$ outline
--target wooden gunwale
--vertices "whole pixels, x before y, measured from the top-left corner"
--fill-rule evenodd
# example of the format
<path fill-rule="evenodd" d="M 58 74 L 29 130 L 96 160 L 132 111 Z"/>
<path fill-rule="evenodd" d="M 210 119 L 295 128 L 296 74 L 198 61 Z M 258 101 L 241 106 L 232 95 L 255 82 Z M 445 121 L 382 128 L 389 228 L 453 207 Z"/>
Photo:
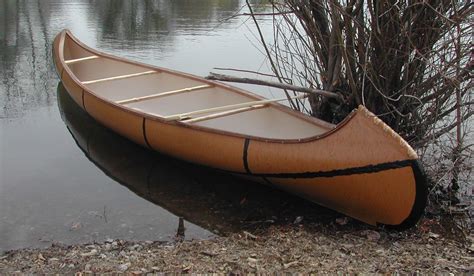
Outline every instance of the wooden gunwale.
<path fill-rule="evenodd" d="M 179 121 L 168 121 L 164 120 L 158 116 L 140 111 L 105 99 L 97 95 L 93 90 L 82 84 L 80 80 L 75 76 L 64 61 L 64 56 L 63 52 L 66 35 L 71 39 L 79 46 L 88 51 L 98 56 L 102 56 L 113 60 L 133 65 L 138 65 L 152 70 L 156 70 L 206 83 L 213 86 L 225 88 L 257 100 L 264 100 L 265 98 L 250 92 L 229 85 L 214 81 L 209 80 L 185 73 L 175 71 L 165 68 L 150 65 L 134 61 L 130 61 L 126 59 L 108 54 L 91 48 L 80 41 L 68 30 L 64 30 L 61 34 L 58 51 L 60 60 L 55 62 L 61 62 L 63 69 L 80 88 L 98 100 L 106 104 L 129 113 L 141 116 L 147 119 L 166 124 L 170 124 L 192 129 L 198 131 L 246 139 L 272 143 L 285 144 L 306 143 L 325 138 L 338 131 L 351 121 L 357 113 L 357 109 L 353 110 L 345 119 L 338 124 L 334 125 L 313 117 L 298 112 L 278 103 L 270 103 L 267 105 L 311 123 L 321 126 L 330 128 L 327 132 L 317 135 L 309 137 L 297 139 L 285 139 L 267 138 L 250 135 L 245 135 L 238 133 L 214 129 L 207 127 L 191 124 Z"/>

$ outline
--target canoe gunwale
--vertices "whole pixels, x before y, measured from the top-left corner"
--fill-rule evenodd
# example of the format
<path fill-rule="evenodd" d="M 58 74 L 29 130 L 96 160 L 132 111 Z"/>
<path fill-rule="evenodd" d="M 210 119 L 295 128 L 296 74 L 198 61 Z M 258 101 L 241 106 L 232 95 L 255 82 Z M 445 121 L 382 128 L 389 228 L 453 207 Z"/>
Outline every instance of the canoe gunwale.
<path fill-rule="evenodd" d="M 89 52 L 100 57 L 102 56 L 116 61 L 123 62 L 128 64 L 141 66 L 151 70 L 155 70 L 187 78 L 205 83 L 212 86 L 228 89 L 245 96 L 253 98 L 256 100 L 268 100 L 256 94 L 223 83 L 205 79 L 197 76 L 151 65 L 135 61 L 130 61 L 123 58 L 111 55 L 91 48 L 80 41 L 68 30 L 63 30 L 60 34 L 59 49 L 55 49 L 58 51 L 59 61 L 63 68 L 60 75 L 62 81 L 64 70 L 74 82 L 77 85 L 86 93 L 94 97 L 98 100 L 117 109 L 136 115 L 143 117 L 149 120 L 157 121 L 161 123 L 175 125 L 199 131 L 234 137 L 272 143 L 285 144 L 306 143 L 325 138 L 336 132 L 343 127 L 358 113 L 358 109 L 354 109 L 346 118 L 338 124 L 334 125 L 314 117 L 309 116 L 293 110 L 286 106 L 278 103 L 269 103 L 265 106 L 275 108 L 282 112 L 286 113 L 305 121 L 329 129 L 321 134 L 303 138 L 286 139 L 268 138 L 258 136 L 248 135 L 196 125 L 179 121 L 168 121 L 163 119 L 156 115 L 137 110 L 129 107 L 106 99 L 98 95 L 79 80 L 65 62 L 64 55 L 64 43 L 67 35 L 72 40 L 79 46 Z"/>

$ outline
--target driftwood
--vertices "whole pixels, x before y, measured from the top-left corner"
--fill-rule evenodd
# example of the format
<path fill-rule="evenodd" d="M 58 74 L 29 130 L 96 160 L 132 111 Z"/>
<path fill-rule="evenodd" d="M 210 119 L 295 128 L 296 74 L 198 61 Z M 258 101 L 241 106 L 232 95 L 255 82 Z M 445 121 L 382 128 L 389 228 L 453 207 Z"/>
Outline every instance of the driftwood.
<path fill-rule="evenodd" d="M 227 75 L 213 73 L 211 72 L 205 79 L 229 82 L 245 83 L 250 84 L 267 86 L 296 91 L 299 92 L 318 95 L 322 96 L 336 99 L 342 102 L 344 97 L 336 93 L 324 90 L 315 89 L 311 88 L 297 86 L 278 82 L 268 81 L 256 79 L 236 77 Z"/>

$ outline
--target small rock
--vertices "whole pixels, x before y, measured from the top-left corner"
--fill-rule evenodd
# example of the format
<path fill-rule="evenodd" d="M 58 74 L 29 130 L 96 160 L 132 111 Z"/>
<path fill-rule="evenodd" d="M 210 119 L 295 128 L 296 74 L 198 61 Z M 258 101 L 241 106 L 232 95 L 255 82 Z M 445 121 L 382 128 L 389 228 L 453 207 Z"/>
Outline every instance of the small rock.
<path fill-rule="evenodd" d="M 257 263 L 257 259 L 249 257 L 248 259 L 247 257 L 247 261 L 255 263 L 256 261 Z"/>
<path fill-rule="evenodd" d="M 38 255 L 38 259 L 43 260 L 43 261 L 46 260 L 40 252 Z"/>
<path fill-rule="evenodd" d="M 293 223 L 294 224 L 299 224 L 303 221 L 304 217 L 303 216 L 300 216 L 296 217 Z"/>
<path fill-rule="evenodd" d="M 57 258 L 50 258 L 49 260 L 48 258 L 48 263 L 51 264 L 59 261 L 59 259 Z"/>
<path fill-rule="evenodd" d="M 130 263 L 126 263 L 124 264 L 120 264 L 117 268 L 118 270 L 123 272 L 127 270 L 128 270 L 128 269 L 130 265 Z"/>
<path fill-rule="evenodd" d="M 381 255 L 385 253 L 385 250 L 381 249 L 377 249 L 379 250 L 376 250 L 376 253 Z"/>
<path fill-rule="evenodd" d="M 341 218 L 337 218 L 335 221 L 337 224 L 343 226 L 341 225 L 345 225 L 349 222 L 349 218 L 347 217 L 343 217 Z"/>
<path fill-rule="evenodd" d="M 428 234 L 429 238 L 437 239 L 441 236 L 439 234 L 433 233 L 431 232 Z"/>
<path fill-rule="evenodd" d="M 84 268 L 85 271 L 90 271 L 91 267 L 91 265 L 90 264 L 86 264 Z"/>
<path fill-rule="evenodd" d="M 142 249 L 142 246 L 138 244 L 134 244 L 136 245 L 129 246 L 128 249 L 132 251 L 138 250 Z"/>
<path fill-rule="evenodd" d="M 366 236 L 369 241 L 376 241 L 380 239 L 381 238 L 380 233 L 377 232 L 372 230 L 366 230 L 361 232 L 362 235 Z"/>
<path fill-rule="evenodd" d="M 70 230 L 73 231 L 77 230 L 81 228 L 82 228 L 82 224 L 79 222 L 75 222 L 71 225 Z"/>
<path fill-rule="evenodd" d="M 93 256 L 97 254 L 97 251 L 98 250 L 94 249 L 89 252 L 85 253 L 84 253 L 79 254 L 84 257 Z"/>

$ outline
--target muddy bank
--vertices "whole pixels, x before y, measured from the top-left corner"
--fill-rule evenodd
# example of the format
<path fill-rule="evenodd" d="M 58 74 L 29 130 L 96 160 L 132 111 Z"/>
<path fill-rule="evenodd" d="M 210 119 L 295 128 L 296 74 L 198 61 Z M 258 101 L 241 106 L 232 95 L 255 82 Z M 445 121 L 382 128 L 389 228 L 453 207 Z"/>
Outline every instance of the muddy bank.
<path fill-rule="evenodd" d="M 0 272 L 5 273 L 33 273 L 119 272 L 135 274 L 154 272 L 223 272 L 227 273 L 260 272 L 337 272 L 433 272 L 474 273 L 474 253 L 473 238 L 471 234 L 465 238 L 447 237 L 446 233 L 436 233 L 435 221 L 425 219 L 417 228 L 402 233 L 385 231 L 379 229 L 353 226 L 341 219 L 325 226 L 311 225 L 272 226 L 263 230 L 256 230 L 251 233 L 244 231 L 225 237 L 221 237 L 210 240 L 177 241 L 164 243 L 151 241 L 135 242 L 112 240 L 99 244 L 67 246 L 55 245 L 46 249 L 28 249 L 6 252 L 0 259 Z"/>

